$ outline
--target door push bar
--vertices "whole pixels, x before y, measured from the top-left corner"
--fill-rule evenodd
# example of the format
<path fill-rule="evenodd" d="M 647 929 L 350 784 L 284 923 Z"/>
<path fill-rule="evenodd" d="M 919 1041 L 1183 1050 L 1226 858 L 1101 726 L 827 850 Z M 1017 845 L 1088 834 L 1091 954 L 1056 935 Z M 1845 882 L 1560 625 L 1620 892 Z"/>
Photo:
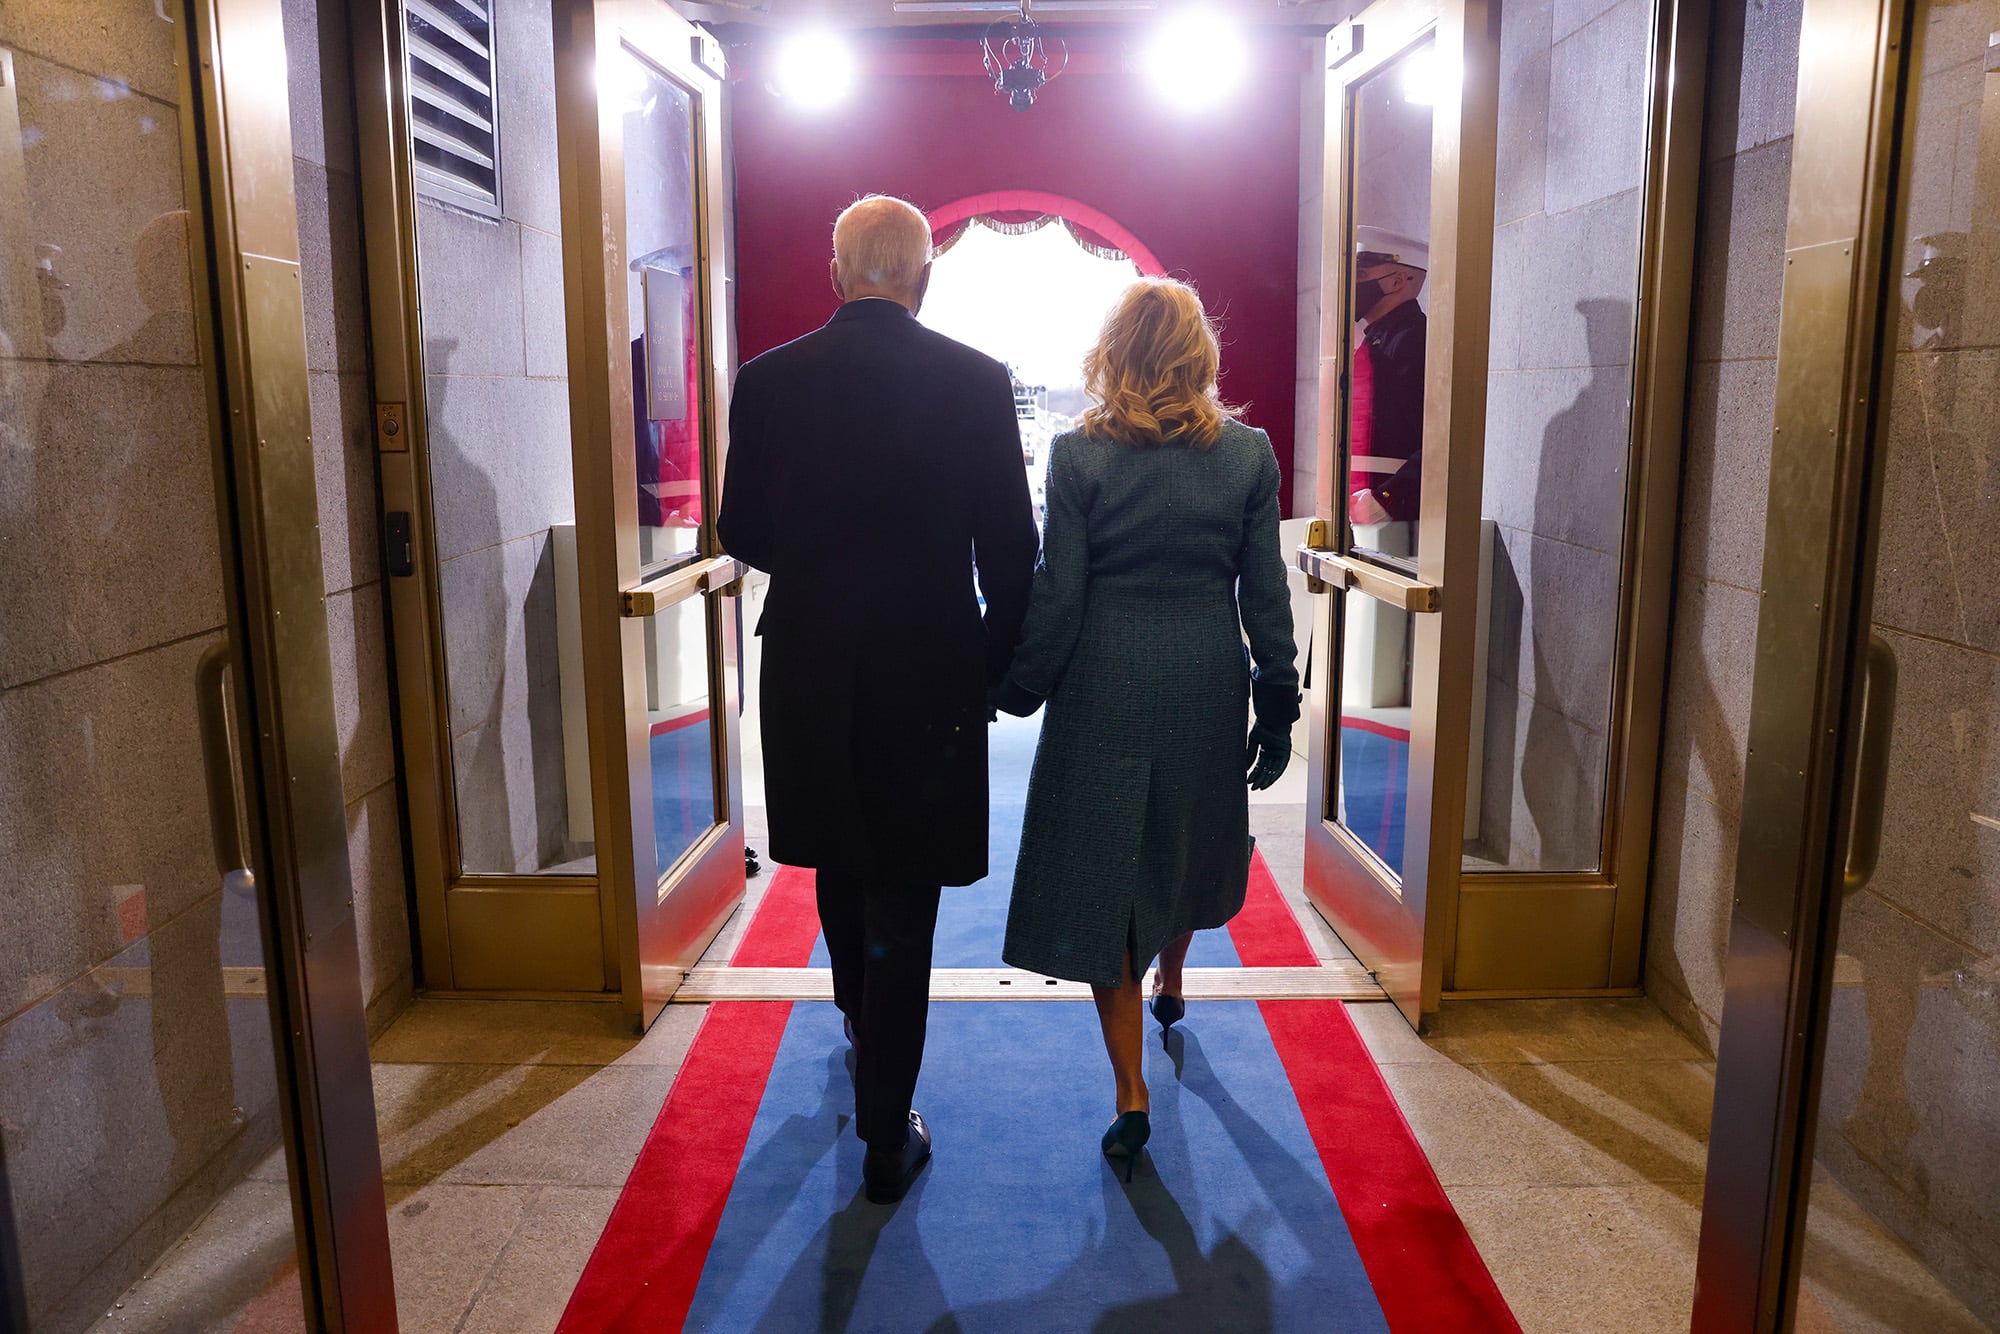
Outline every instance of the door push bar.
<path fill-rule="evenodd" d="M 749 568 L 744 562 L 726 555 L 708 558 L 680 568 L 656 580 L 621 593 L 621 615 L 626 618 L 649 618 L 696 591 L 725 596 L 737 596 Z"/>
<path fill-rule="evenodd" d="M 1378 565 L 1329 549 L 1330 528 L 1326 520 L 1314 519 L 1309 526 L 1305 542 L 1295 550 L 1296 566 L 1306 575 L 1308 590 L 1316 595 L 1330 590 L 1358 592 L 1409 612 L 1437 612 L 1441 606 L 1441 591 L 1436 585 L 1422 582 Z"/>
<path fill-rule="evenodd" d="M 1889 764 L 1897 688 L 1898 663 L 1892 649 L 1880 635 L 1871 634 L 1866 655 L 1866 669 L 1850 837 L 1843 878 L 1843 893 L 1851 895 L 1867 883 L 1875 871 L 1880 851 L 1889 773 Z"/>
<path fill-rule="evenodd" d="M 229 731 L 227 671 L 232 661 L 231 647 L 226 638 L 212 644 L 202 653 L 195 670 L 196 705 L 211 834 L 217 870 L 224 878 L 236 873 L 251 874 L 242 846 L 235 766 Z"/>

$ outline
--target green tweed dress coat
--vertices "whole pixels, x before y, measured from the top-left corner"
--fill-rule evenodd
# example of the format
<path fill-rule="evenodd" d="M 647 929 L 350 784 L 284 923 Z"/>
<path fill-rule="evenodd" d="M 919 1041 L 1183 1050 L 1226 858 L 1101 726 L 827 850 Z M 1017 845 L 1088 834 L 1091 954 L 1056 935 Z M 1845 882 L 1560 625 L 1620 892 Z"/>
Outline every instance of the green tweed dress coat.
<path fill-rule="evenodd" d="M 1142 450 L 1069 432 L 1052 442 L 1047 490 L 1048 514 L 1026 625 L 1001 697 L 1047 703 L 1031 778 L 1003 953 L 1010 965 L 1073 981 L 1116 986 L 1128 943 L 1142 966 L 1180 934 L 1224 925 L 1244 904 L 1252 840 L 1248 831 L 1246 737 L 1253 691 L 1260 721 L 1287 731 L 1298 714 L 1298 678 L 1286 569 L 1278 541 L 1280 469 L 1266 433 L 1230 420 L 1207 451 L 1174 442 Z"/>

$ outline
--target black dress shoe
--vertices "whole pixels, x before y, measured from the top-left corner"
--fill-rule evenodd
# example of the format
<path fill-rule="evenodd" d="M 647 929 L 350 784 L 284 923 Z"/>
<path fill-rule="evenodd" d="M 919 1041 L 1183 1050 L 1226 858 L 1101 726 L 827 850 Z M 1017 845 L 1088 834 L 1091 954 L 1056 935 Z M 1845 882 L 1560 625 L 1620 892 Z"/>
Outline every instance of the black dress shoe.
<path fill-rule="evenodd" d="M 923 1118 L 914 1110 L 909 1113 L 909 1139 L 898 1149 L 869 1149 L 864 1156 L 863 1171 L 866 1197 L 871 1203 L 884 1204 L 895 1203 L 901 1199 L 932 1156 L 930 1132 Z"/>

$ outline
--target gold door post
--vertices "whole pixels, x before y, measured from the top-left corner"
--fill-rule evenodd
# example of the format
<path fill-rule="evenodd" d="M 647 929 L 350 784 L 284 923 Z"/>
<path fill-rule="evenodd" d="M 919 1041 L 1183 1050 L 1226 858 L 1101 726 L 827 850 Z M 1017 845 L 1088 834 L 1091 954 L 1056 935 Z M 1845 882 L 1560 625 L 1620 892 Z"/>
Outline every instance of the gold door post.
<path fill-rule="evenodd" d="M 197 109 L 186 153 L 189 178 L 198 181 L 214 258 L 214 290 L 196 292 L 198 329 L 220 352 L 216 479 L 224 551 L 241 556 L 228 629 L 237 654 L 234 709 L 241 720 L 252 861 L 264 902 L 275 1047 L 280 1066 L 306 1317 L 322 1328 L 394 1330 L 396 1318 L 343 808 L 308 403 L 303 306 L 282 15 L 278 0 L 195 0 L 184 103 Z"/>

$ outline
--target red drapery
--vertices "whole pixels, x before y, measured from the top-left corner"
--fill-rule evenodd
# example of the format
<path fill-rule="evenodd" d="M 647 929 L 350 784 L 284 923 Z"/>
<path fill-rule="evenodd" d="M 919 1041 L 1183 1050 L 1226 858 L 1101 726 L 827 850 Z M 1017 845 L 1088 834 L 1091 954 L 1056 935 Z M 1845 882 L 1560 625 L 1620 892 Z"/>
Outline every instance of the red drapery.
<path fill-rule="evenodd" d="M 1005 234 L 1023 234 L 1059 222 L 1085 250 L 1103 259 L 1130 259 L 1144 276 L 1163 275 L 1164 267 L 1138 238 L 1102 211 L 1064 196 L 1034 191 L 998 191 L 962 199 L 930 212 L 935 255 L 942 255 L 960 239 L 974 220 Z"/>

